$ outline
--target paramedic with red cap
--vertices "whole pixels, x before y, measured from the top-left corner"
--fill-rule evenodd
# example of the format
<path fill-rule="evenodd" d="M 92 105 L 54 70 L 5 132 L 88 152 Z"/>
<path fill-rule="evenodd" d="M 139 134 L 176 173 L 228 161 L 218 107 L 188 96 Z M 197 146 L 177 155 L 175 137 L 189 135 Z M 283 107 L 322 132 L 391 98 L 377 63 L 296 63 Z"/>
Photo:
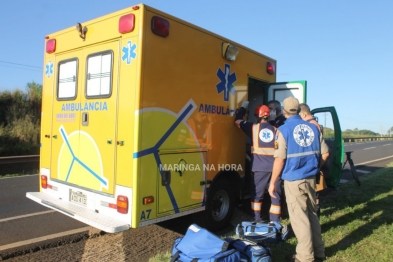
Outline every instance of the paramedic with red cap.
<path fill-rule="evenodd" d="M 258 120 L 256 124 L 242 120 L 246 113 L 248 105 L 248 101 L 244 101 L 236 116 L 235 123 L 252 141 L 252 145 L 251 149 L 252 153 L 252 174 L 253 178 L 251 180 L 251 207 L 254 212 L 254 223 L 262 222 L 261 213 L 263 196 L 266 190 L 271 177 L 272 167 L 273 167 L 274 141 L 276 130 L 272 125 L 267 122 L 270 114 L 267 105 L 261 105 L 258 110 Z M 275 198 L 272 198 L 271 204 L 269 212 L 270 221 L 275 221 L 280 222 L 281 212 L 281 206 L 280 202 L 281 194 L 281 180 L 277 178 L 276 185 Z"/>

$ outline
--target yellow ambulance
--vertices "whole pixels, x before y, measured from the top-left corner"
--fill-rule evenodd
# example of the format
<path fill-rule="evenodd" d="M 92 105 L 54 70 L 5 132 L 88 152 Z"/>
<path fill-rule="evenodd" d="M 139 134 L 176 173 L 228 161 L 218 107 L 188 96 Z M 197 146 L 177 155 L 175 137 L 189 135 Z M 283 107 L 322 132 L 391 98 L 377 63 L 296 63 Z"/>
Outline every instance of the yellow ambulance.
<path fill-rule="evenodd" d="M 68 28 L 45 37 L 40 164 L 40 192 L 27 192 L 27 197 L 45 206 L 107 232 L 118 232 L 198 212 L 199 223 L 211 229 L 221 228 L 228 223 L 238 200 L 247 196 L 247 182 L 246 137 L 234 124 L 235 112 L 244 100 L 250 101 L 249 109 L 273 99 L 281 101 L 288 96 L 297 96 L 301 102 L 306 102 L 306 81 L 276 83 L 276 64 L 275 60 L 225 38 L 143 4 L 139 4 Z M 336 132 L 340 132 L 334 108 L 328 108 L 320 112 L 332 111 Z M 328 181 L 332 185 L 337 185 L 341 172 L 332 175 Z M 332 139 L 337 146 L 342 139 Z M 249 120 L 254 121 L 251 113 Z"/>

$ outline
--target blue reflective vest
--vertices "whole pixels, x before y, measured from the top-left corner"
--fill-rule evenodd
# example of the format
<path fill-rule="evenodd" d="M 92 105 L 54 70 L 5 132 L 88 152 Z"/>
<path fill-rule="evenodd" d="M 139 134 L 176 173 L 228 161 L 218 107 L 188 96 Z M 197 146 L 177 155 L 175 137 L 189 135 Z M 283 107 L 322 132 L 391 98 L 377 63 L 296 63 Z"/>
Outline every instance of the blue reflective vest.
<path fill-rule="evenodd" d="M 299 115 L 290 117 L 286 120 L 285 124 L 278 128 L 279 132 L 281 132 L 287 144 L 287 152 L 286 157 L 287 157 L 282 175 L 282 180 L 293 181 L 303 179 L 316 175 L 319 170 L 318 164 L 321 153 L 320 138 L 320 132 L 315 125 L 301 119 Z"/>
<path fill-rule="evenodd" d="M 252 146 L 251 151 L 253 158 L 252 171 L 259 171 L 272 172 L 272 170 L 274 159 L 273 154 L 274 156 L 274 140 L 276 132 L 275 128 L 267 122 L 261 122 L 261 123 L 253 125 L 252 130 Z"/>

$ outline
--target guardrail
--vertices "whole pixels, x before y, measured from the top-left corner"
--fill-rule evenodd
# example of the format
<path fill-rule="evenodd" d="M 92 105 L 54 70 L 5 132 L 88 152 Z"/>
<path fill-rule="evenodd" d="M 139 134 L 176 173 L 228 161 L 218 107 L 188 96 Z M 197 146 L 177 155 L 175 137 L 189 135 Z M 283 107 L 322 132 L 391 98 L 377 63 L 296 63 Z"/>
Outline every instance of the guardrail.
<path fill-rule="evenodd" d="M 344 142 L 355 142 L 370 141 L 387 140 L 393 140 L 393 137 L 357 137 L 353 138 L 343 138 Z"/>
<path fill-rule="evenodd" d="M 16 156 L 0 157 L 0 165 L 3 164 L 9 164 L 22 163 L 35 162 L 39 162 L 39 155 L 27 155 L 23 156 Z"/>

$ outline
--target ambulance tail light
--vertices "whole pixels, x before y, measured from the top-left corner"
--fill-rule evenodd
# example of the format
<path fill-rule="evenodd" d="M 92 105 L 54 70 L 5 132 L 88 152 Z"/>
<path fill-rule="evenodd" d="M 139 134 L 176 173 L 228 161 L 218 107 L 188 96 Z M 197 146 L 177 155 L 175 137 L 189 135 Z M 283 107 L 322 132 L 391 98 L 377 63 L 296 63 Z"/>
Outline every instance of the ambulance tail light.
<path fill-rule="evenodd" d="M 41 175 L 41 186 L 43 189 L 47 189 L 48 186 L 47 181 L 47 176 L 45 175 Z"/>
<path fill-rule="evenodd" d="M 268 74 L 273 75 L 275 74 L 275 67 L 273 63 L 271 62 L 267 62 L 267 67 L 266 69 Z"/>
<path fill-rule="evenodd" d="M 135 15 L 133 14 L 127 14 L 129 15 L 125 15 L 121 17 L 120 16 L 119 23 L 119 28 L 118 26 L 119 33 L 124 34 L 133 31 L 135 26 Z"/>
<path fill-rule="evenodd" d="M 46 44 L 46 52 L 50 54 L 51 53 L 55 52 L 56 48 L 56 39 L 51 39 L 47 41 Z"/>
<path fill-rule="evenodd" d="M 122 214 L 127 214 L 128 212 L 128 198 L 126 196 L 122 196 L 120 194 L 117 198 L 117 211 Z"/>
<path fill-rule="evenodd" d="M 159 36 L 163 37 L 167 37 L 169 34 L 169 21 L 163 18 L 157 16 L 153 16 L 151 22 L 151 29 L 153 33 Z"/>

